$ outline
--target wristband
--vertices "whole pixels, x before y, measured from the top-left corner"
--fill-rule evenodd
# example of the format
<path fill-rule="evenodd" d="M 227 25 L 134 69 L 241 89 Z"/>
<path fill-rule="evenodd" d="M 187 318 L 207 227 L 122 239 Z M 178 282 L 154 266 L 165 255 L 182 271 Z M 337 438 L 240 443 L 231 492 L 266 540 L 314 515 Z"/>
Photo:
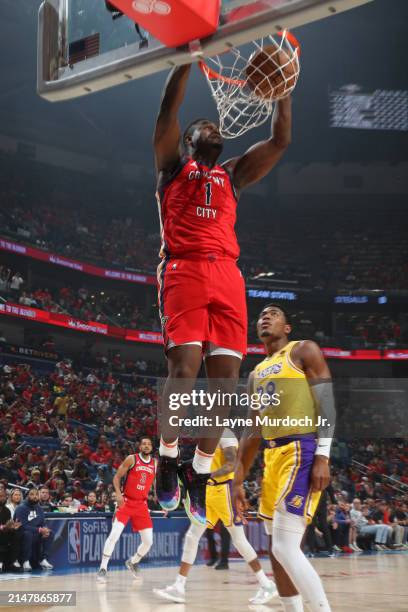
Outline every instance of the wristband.
<path fill-rule="evenodd" d="M 319 438 L 317 442 L 317 446 L 315 451 L 315 455 L 320 455 L 326 457 L 328 460 L 330 457 L 330 451 L 332 442 L 332 438 Z"/>

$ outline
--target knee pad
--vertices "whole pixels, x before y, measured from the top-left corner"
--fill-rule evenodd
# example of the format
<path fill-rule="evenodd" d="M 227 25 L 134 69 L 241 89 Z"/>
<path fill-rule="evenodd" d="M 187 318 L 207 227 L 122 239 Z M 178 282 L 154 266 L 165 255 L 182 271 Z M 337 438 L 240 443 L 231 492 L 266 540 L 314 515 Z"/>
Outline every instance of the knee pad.
<path fill-rule="evenodd" d="M 204 532 L 206 528 L 205 526 L 199 526 L 195 524 L 191 524 L 185 536 L 181 561 L 188 564 L 193 565 L 196 559 L 199 541 Z"/>
<path fill-rule="evenodd" d="M 257 558 L 257 555 L 254 549 L 247 539 L 242 525 L 233 525 L 227 528 L 231 536 L 232 541 L 235 547 L 239 553 L 247 563 L 249 563 Z"/>

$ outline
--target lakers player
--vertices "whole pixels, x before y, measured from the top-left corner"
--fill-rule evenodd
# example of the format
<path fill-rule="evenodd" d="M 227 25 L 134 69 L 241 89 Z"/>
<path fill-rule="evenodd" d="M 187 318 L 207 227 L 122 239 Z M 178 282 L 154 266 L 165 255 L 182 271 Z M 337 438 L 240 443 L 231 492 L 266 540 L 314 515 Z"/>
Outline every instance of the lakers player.
<path fill-rule="evenodd" d="M 206 513 L 207 527 L 213 529 L 220 519 L 230 533 L 233 544 L 254 572 L 259 582 L 259 589 L 255 596 L 249 600 L 254 604 L 264 604 L 274 597 L 277 593 L 274 583 L 265 576 L 255 551 L 246 538 L 241 520 L 236 517 L 231 501 L 231 485 L 234 475 L 233 470 L 237 454 L 238 441 L 231 430 L 225 429 L 215 452 L 211 466 L 211 475 L 207 484 L 206 499 Z M 205 531 L 206 527 L 192 522 L 186 534 L 183 549 L 182 560 L 176 580 L 173 584 L 163 589 L 154 589 L 155 594 L 164 599 L 180 603 L 185 603 L 185 586 L 189 572 L 196 558 L 199 541 Z"/>
<path fill-rule="evenodd" d="M 262 438 L 267 442 L 259 515 L 264 521 L 266 532 L 272 536 L 272 563 L 277 586 L 285 612 L 303 612 L 303 602 L 314 612 L 330 612 L 330 607 L 319 577 L 301 549 L 302 537 L 316 510 L 321 493 L 330 481 L 329 457 L 335 417 L 335 410 L 330 371 L 319 347 L 312 341 L 289 341 L 288 336 L 291 330 L 288 314 L 279 306 L 271 304 L 264 308 L 259 317 L 257 325 L 258 336 L 264 344 L 267 356 L 252 372 L 248 381 L 249 393 L 273 397 L 273 401 L 257 415 L 252 411 L 253 427 L 247 430 L 240 444 L 233 487 L 233 503 L 240 518 L 246 505 L 242 484 L 256 456 Z"/>

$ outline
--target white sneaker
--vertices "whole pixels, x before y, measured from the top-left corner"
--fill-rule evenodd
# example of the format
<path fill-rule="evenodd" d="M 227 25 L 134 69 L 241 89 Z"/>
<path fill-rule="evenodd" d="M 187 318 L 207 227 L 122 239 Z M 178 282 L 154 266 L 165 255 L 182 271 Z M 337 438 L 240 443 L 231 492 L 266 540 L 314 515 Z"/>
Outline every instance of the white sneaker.
<path fill-rule="evenodd" d="M 167 600 L 173 601 L 179 603 L 185 603 L 185 591 L 179 588 L 174 584 L 169 586 L 164 589 L 153 589 L 153 592 L 161 598 Z"/>
<path fill-rule="evenodd" d="M 353 550 L 357 552 L 362 552 L 362 549 L 358 547 L 359 546 L 355 543 L 354 543 L 350 545 Z"/>
<path fill-rule="evenodd" d="M 53 569 L 53 565 L 49 563 L 47 559 L 44 558 L 40 563 L 40 565 L 43 569 L 47 570 L 51 570 Z"/>
<path fill-rule="evenodd" d="M 265 604 L 273 598 L 278 595 L 278 592 L 275 583 L 271 581 L 269 587 L 260 587 L 254 597 L 249 599 L 249 603 L 260 605 Z"/>
<path fill-rule="evenodd" d="M 15 561 L 12 566 L 15 569 L 21 569 L 21 566 L 19 562 L 17 561 Z"/>
<path fill-rule="evenodd" d="M 32 571 L 32 568 L 29 562 L 30 561 L 25 561 L 23 565 L 23 570 L 28 572 Z"/>

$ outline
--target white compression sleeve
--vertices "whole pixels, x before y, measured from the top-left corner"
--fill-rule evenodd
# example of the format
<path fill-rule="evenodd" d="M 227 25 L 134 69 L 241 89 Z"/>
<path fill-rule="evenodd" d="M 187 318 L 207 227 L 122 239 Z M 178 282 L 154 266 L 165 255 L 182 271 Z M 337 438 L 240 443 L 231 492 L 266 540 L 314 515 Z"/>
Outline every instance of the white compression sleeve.
<path fill-rule="evenodd" d="M 132 558 L 132 563 L 138 563 L 149 551 L 153 543 L 153 528 L 148 528 L 140 531 L 139 533 L 141 540 L 136 553 Z"/>
<path fill-rule="evenodd" d="M 111 531 L 107 539 L 106 539 L 103 551 L 103 555 L 106 557 L 110 557 L 112 554 L 116 544 L 120 537 L 125 527 L 125 525 L 116 519 L 113 523 Z"/>
<path fill-rule="evenodd" d="M 272 544 L 272 553 L 288 574 L 306 604 L 312 612 L 330 612 L 330 607 L 320 579 L 317 573 L 309 561 L 305 556 L 301 549 L 301 543 L 305 528 L 305 522 L 303 518 L 290 513 L 285 510 L 279 510 L 274 514 Z"/>
<path fill-rule="evenodd" d="M 258 557 L 254 549 L 246 537 L 244 529 L 242 525 L 233 525 L 227 528 L 231 536 L 232 541 L 235 547 L 239 553 L 247 563 L 249 563 Z"/>

